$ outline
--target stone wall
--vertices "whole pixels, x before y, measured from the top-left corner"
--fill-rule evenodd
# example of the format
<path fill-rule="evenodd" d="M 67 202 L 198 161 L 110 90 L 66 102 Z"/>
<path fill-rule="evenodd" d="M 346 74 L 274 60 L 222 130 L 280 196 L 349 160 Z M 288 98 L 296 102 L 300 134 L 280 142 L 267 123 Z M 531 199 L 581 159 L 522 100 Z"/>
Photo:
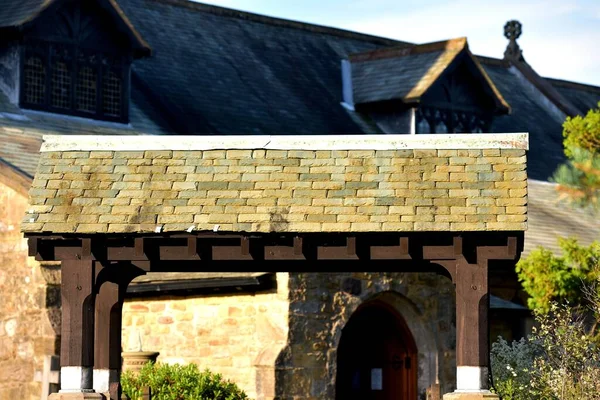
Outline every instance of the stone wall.
<path fill-rule="evenodd" d="M 336 370 L 337 349 L 344 327 L 356 309 L 365 302 L 376 298 L 390 305 L 402 315 L 416 342 L 418 353 L 418 387 L 419 399 L 425 399 L 428 391 L 439 381 L 442 393 L 454 391 L 455 377 L 455 295 L 454 286 L 448 278 L 432 273 L 411 273 L 290 273 L 289 289 L 290 293 L 289 342 L 277 361 L 277 394 L 286 399 L 334 399 Z M 349 293 L 348 287 L 354 288 Z"/>
<path fill-rule="evenodd" d="M 439 381 L 441 393 L 453 391 L 455 379 L 455 302 L 454 287 L 448 278 L 432 273 L 303 273 L 277 274 L 277 293 L 161 298 L 127 301 L 124 306 L 123 335 L 124 351 L 139 351 L 139 337 L 142 342 L 142 351 L 160 351 L 159 362 L 197 363 L 201 368 L 207 367 L 238 383 L 253 398 L 334 399 L 337 350 L 343 329 L 355 310 L 366 301 L 377 299 L 388 304 L 401 314 L 415 339 L 418 350 L 418 386 L 420 399 L 425 399 L 429 389 Z"/>
<path fill-rule="evenodd" d="M 58 270 L 52 266 L 42 267 L 27 255 L 27 244 L 19 228 L 20 222 L 27 208 L 27 195 L 0 182 L 0 400 L 31 399 L 39 400 L 42 385 L 34 380 L 42 370 L 44 356 L 58 354 L 58 335 L 60 331 L 60 279 Z"/>
<path fill-rule="evenodd" d="M 288 274 L 278 273 L 277 278 L 277 290 L 254 294 L 220 295 L 171 298 L 166 297 L 125 301 L 123 312 L 123 347 L 125 351 L 138 351 L 140 337 L 144 351 L 160 351 L 158 361 L 170 363 L 197 363 L 201 369 L 208 368 L 235 382 L 242 387 L 251 398 L 274 399 L 275 360 L 287 342 L 288 326 Z"/>

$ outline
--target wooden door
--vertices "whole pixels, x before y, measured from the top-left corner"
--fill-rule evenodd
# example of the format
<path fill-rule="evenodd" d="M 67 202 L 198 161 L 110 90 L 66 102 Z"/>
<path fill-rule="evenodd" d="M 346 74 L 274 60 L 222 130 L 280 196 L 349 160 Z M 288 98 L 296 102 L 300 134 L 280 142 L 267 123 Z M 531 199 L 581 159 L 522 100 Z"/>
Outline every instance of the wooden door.
<path fill-rule="evenodd" d="M 336 388 L 336 399 L 385 400 L 416 400 L 416 390 L 416 348 L 414 341 L 402 319 L 395 311 L 382 304 L 372 303 L 358 309 L 344 329 L 338 350 Z"/>

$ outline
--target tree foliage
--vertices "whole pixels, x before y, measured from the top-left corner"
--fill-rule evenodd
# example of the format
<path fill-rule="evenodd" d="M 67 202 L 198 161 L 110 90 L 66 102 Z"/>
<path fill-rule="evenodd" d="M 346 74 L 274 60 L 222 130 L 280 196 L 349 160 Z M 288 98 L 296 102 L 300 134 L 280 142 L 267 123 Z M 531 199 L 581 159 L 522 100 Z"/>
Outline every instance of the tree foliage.
<path fill-rule="evenodd" d="M 568 159 L 567 163 L 559 167 L 553 176 L 553 180 L 559 184 L 558 189 L 564 196 L 579 206 L 590 206 L 596 208 L 600 207 L 599 199 L 600 195 L 600 102 L 598 108 L 590 110 L 585 117 L 580 116 L 568 117 L 563 125 L 564 147 L 564 152 Z"/>
<path fill-rule="evenodd" d="M 550 250 L 540 247 L 532 251 L 528 256 L 523 258 L 517 263 L 516 270 L 519 280 L 529 296 L 528 305 L 531 309 L 543 314 L 548 312 L 553 301 L 562 303 L 567 302 L 574 305 L 580 305 L 584 299 L 582 288 L 589 285 L 597 279 L 598 271 L 597 267 L 600 260 L 600 242 L 595 242 L 588 246 L 581 246 L 575 238 L 559 238 L 559 245 L 562 251 L 562 255 L 555 255 Z"/>

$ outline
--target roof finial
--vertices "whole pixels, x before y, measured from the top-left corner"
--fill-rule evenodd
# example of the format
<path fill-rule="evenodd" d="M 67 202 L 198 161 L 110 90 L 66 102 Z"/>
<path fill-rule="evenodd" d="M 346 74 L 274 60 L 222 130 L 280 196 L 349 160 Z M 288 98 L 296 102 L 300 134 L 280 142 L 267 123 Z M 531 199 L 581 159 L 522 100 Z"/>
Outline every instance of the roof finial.
<path fill-rule="evenodd" d="M 524 61 L 523 55 L 521 50 L 516 40 L 521 36 L 522 32 L 522 25 L 519 21 L 515 20 L 511 20 L 506 23 L 504 27 L 504 36 L 509 39 L 509 43 L 506 49 L 504 54 L 504 58 L 513 60 Z"/>

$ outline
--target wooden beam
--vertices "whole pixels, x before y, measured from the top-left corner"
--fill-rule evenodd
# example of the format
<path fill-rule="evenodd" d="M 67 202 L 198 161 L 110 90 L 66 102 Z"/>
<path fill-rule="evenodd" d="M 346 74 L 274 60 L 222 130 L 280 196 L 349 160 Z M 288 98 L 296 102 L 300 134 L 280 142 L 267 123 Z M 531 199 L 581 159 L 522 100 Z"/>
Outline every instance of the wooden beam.
<path fill-rule="evenodd" d="M 202 235 L 190 234 L 138 236 L 134 238 L 125 236 L 108 238 L 103 235 L 65 238 L 36 236 L 29 237 L 31 254 L 35 253 L 40 261 L 61 260 L 75 260 L 89 258 L 103 262 L 120 261 L 152 261 L 237 260 L 241 261 L 260 260 L 302 260 L 309 259 L 342 260 L 370 259 L 375 260 L 454 260 L 464 256 L 471 262 L 476 262 L 475 257 L 486 259 L 513 260 L 518 256 L 519 236 L 504 237 L 504 245 L 498 233 L 475 235 L 404 233 L 400 234 L 327 234 L 319 233 L 292 237 L 288 236 L 231 234 L 221 236 L 212 234 Z M 465 254 L 466 243 L 472 250 Z"/>

